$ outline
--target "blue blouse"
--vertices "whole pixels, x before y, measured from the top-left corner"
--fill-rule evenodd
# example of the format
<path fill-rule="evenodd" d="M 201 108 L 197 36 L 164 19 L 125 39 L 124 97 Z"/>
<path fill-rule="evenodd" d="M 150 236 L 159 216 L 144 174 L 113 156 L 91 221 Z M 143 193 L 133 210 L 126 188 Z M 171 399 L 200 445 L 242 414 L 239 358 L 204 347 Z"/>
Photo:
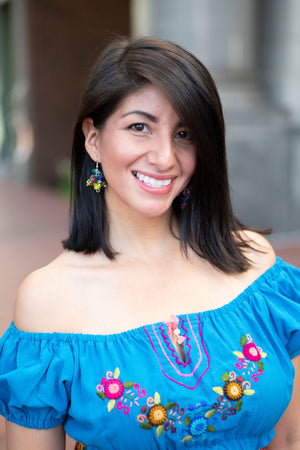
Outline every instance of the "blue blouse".
<path fill-rule="evenodd" d="M 200 313 L 184 314 L 178 317 L 181 336 L 185 337 L 184 346 L 187 361 L 181 361 L 168 335 L 166 322 L 155 323 L 117 334 L 95 335 L 48 333 L 33 333 L 20 331 L 12 324 L 0 340 L 0 413 L 10 421 L 29 428 L 46 429 L 63 423 L 67 434 L 87 446 L 88 450 L 103 449 L 171 449 L 183 448 L 246 450 L 259 449 L 269 444 L 275 434 L 273 428 L 287 407 L 292 394 L 294 369 L 291 359 L 300 353 L 300 271 L 277 258 L 276 263 L 230 303 L 217 309 Z"/>

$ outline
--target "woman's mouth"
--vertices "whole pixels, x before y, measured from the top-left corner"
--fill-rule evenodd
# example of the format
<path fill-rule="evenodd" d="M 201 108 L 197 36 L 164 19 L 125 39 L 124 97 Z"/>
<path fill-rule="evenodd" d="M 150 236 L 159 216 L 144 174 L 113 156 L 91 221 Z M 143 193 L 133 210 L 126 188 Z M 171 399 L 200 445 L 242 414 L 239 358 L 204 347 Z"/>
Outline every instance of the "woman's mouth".
<path fill-rule="evenodd" d="M 172 179 L 166 179 L 160 180 L 143 174 L 135 171 L 133 171 L 132 174 L 146 185 L 153 188 L 164 188 L 168 186 L 172 181 Z"/>

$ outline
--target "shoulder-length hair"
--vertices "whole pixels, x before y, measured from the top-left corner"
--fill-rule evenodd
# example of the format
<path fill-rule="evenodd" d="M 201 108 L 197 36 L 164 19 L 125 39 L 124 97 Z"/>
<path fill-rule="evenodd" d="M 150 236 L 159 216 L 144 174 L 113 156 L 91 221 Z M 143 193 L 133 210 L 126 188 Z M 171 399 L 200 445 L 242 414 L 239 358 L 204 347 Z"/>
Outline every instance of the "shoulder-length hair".
<path fill-rule="evenodd" d="M 104 189 L 97 195 L 94 190 L 86 188 L 86 182 L 92 171 L 94 164 L 85 149 L 85 140 L 82 130 L 83 120 L 88 117 L 92 119 L 95 126 L 101 129 L 110 115 L 116 110 L 125 97 L 147 84 L 154 84 L 162 90 L 179 116 L 189 129 L 197 152 L 196 168 L 191 181 L 191 194 L 185 209 L 180 209 L 180 198 L 176 197 L 173 202 L 173 216 L 178 220 L 180 245 L 185 254 L 191 249 L 198 255 L 205 258 L 215 267 L 226 273 L 244 272 L 250 265 L 243 251 L 248 245 L 242 237 L 241 231 L 246 228 L 234 216 L 230 199 L 225 144 L 225 134 L 222 108 L 216 86 L 208 71 L 200 61 L 181 47 L 167 41 L 149 37 L 142 37 L 136 39 L 120 38 L 109 45 L 100 56 L 92 69 L 82 96 L 78 118 L 74 131 L 72 153 L 72 174 L 71 221 L 69 237 L 64 241 L 64 248 L 78 252 L 93 253 L 102 250 L 108 258 L 115 259 L 116 253 L 109 241 L 109 226 Z"/>

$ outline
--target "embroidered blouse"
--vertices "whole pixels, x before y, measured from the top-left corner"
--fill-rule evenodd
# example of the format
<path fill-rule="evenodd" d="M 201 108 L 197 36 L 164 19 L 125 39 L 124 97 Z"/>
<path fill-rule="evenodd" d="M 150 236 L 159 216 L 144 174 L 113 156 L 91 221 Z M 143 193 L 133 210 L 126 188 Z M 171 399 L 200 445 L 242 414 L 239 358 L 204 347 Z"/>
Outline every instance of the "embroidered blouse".
<path fill-rule="evenodd" d="M 269 444 L 275 434 L 273 428 L 287 407 L 292 394 L 294 369 L 291 359 L 300 353 L 300 271 L 277 258 L 276 263 L 231 302 L 215 310 L 178 316 L 178 324 L 186 356 L 185 363 L 179 356 L 169 337 L 167 324 L 162 322 L 111 335 L 95 335 L 48 333 L 33 333 L 20 331 L 12 324 L 0 340 L 0 413 L 10 421 L 29 428 L 47 429 L 63 423 L 67 434 L 84 445 L 80 447 L 90 450 L 109 449 L 166 449 L 189 448 L 231 450 L 250 450 L 262 448 Z"/>

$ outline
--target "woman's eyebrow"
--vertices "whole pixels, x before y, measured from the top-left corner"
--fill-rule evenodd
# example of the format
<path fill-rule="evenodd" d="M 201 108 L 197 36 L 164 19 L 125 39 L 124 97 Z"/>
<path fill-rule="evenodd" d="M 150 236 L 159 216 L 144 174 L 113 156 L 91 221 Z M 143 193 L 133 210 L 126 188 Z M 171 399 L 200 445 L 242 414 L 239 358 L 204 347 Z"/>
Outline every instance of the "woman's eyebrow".
<path fill-rule="evenodd" d="M 157 117 L 156 117 L 151 114 L 141 110 L 132 110 L 134 111 L 130 111 L 122 115 L 122 117 L 129 116 L 127 115 L 134 114 L 141 115 L 145 117 L 152 122 L 157 123 L 158 121 Z"/>

